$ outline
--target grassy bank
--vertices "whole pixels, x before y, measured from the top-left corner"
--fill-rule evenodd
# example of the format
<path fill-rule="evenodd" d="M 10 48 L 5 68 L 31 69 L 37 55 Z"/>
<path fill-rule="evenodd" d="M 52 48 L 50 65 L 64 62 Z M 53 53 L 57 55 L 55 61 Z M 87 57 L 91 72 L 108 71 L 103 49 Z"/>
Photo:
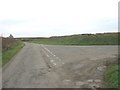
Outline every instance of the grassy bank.
<path fill-rule="evenodd" d="M 68 36 L 54 37 L 40 39 L 36 39 L 32 40 L 32 42 L 42 44 L 51 44 L 66 45 L 117 45 L 118 43 L 118 33 L 103 33 L 101 34 L 87 34 L 73 35 Z"/>
<path fill-rule="evenodd" d="M 2 65 L 5 65 L 17 52 L 24 46 L 23 42 L 19 41 L 18 41 L 12 45 L 9 49 L 2 52 Z"/>
<path fill-rule="evenodd" d="M 120 70 L 120 67 L 118 65 L 112 64 L 114 65 L 109 65 L 107 68 L 105 75 L 105 81 L 107 82 L 107 86 L 110 88 L 118 88 L 118 79 L 119 81 L 118 77 L 120 77 L 120 75 L 118 73 L 118 67 Z"/>

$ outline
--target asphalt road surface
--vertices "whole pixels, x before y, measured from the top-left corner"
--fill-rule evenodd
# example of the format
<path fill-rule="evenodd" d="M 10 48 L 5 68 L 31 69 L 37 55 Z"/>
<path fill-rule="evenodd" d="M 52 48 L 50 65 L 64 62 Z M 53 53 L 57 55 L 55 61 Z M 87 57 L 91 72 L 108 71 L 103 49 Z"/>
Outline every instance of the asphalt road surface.
<path fill-rule="evenodd" d="M 13 57 L 11 61 L 3 67 L 2 76 L 3 76 L 2 81 L 3 84 L 3 88 L 92 88 L 105 87 L 105 83 L 103 79 L 103 75 L 106 67 L 106 62 L 109 60 L 115 60 L 117 57 L 118 51 L 118 47 L 116 46 L 74 46 L 54 45 L 45 45 L 29 43 L 24 43 L 26 44 L 22 50 L 14 57 Z"/>

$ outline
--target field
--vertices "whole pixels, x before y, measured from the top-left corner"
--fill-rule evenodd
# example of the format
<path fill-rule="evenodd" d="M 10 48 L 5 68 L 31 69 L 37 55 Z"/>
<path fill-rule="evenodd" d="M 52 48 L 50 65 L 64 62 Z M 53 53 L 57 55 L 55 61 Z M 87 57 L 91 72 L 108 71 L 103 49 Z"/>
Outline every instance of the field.
<path fill-rule="evenodd" d="M 53 37 L 41 39 L 37 39 L 37 38 L 33 40 L 32 38 L 31 41 L 32 42 L 42 44 L 51 44 L 66 45 L 118 45 L 118 40 L 119 42 L 118 38 L 119 40 L 118 35 L 118 33 L 102 33 L 98 34 L 81 34 L 77 35 L 63 36 Z"/>

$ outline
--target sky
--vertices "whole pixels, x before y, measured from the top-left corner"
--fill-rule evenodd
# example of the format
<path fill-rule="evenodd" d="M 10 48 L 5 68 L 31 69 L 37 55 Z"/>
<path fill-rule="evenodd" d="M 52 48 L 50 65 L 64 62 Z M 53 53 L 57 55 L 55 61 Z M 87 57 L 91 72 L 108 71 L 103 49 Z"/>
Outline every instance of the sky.
<path fill-rule="evenodd" d="M 118 30 L 118 1 L 120 0 L 0 0 L 0 32 L 1 36 L 9 36 L 9 34 L 11 34 L 15 37 L 42 37 L 59 36 L 76 34 L 89 33 L 94 33 L 113 32 L 117 32 Z"/>

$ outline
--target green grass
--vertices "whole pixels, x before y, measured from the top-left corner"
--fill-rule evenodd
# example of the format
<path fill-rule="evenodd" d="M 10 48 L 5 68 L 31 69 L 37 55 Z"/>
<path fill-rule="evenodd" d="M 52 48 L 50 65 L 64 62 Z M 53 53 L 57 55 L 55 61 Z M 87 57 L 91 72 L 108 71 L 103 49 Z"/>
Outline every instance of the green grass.
<path fill-rule="evenodd" d="M 120 77 L 120 75 L 118 73 L 118 67 L 119 69 L 118 65 L 109 65 L 107 68 L 105 75 L 105 80 L 107 84 L 108 87 L 111 88 L 118 88 L 118 79 L 119 81 L 118 77 Z"/>
<path fill-rule="evenodd" d="M 2 66 L 6 64 L 8 61 L 9 63 L 9 61 L 21 48 L 25 45 L 20 41 L 18 41 L 12 45 L 9 49 L 2 52 Z"/>
<path fill-rule="evenodd" d="M 118 45 L 118 41 L 119 37 L 118 39 L 118 33 L 112 33 L 106 34 L 108 33 L 104 33 L 99 35 L 97 34 L 91 35 L 93 34 L 89 35 L 80 35 L 82 34 L 78 35 L 64 36 L 60 37 L 56 37 L 41 39 L 31 40 L 32 42 L 42 44 L 53 44 L 57 45 L 55 44 L 60 45 Z"/>

